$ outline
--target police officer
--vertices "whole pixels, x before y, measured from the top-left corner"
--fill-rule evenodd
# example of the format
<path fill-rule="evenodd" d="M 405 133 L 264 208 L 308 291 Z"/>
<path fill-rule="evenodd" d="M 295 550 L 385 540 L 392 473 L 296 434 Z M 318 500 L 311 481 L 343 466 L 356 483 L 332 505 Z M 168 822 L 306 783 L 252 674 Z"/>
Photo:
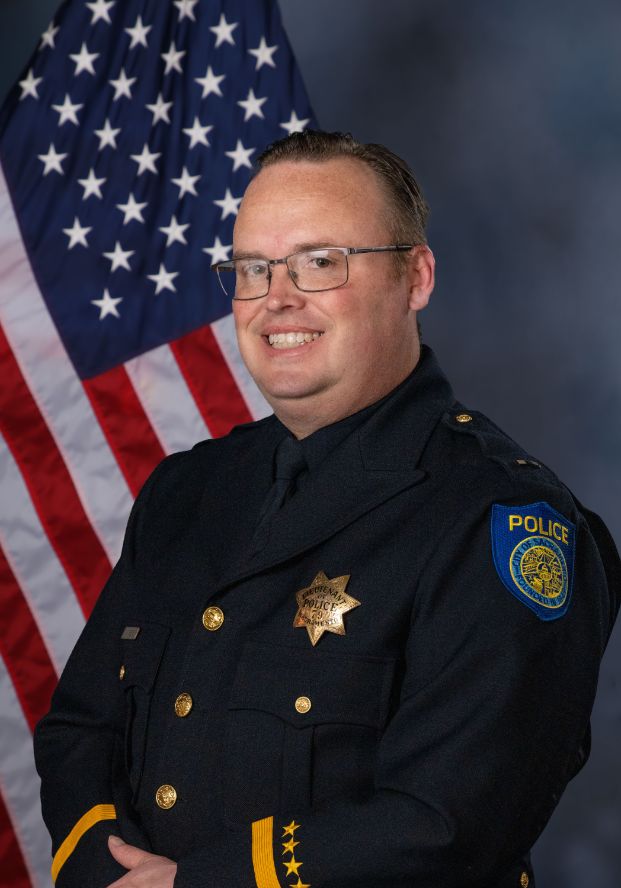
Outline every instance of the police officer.
<path fill-rule="evenodd" d="M 457 403 L 431 351 L 420 345 L 417 320 L 434 287 L 434 260 L 424 237 L 427 208 L 408 166 L 383 146 L 359 144 L 347 135 L 306 132 L 292 135 L 266 151 L 241 204 L 234 234 L 234 259 L 217 265 L 219 279 L 232 300 L 241 355 L 276 415 L 164 460 L 146 484 L 132 512 L 121 557 L 73 653 L 35 740 L 44 816 L 53 840 L 53 875 L 59 888 L 221 888 L 380 888 L 526 888 L 535 884 L 529 853 L 568 782 L 586 761 L 598 668 L 619 603 L 619 559 L 601 519 L 580 505 L 556 477 L 480 414 Z"/>

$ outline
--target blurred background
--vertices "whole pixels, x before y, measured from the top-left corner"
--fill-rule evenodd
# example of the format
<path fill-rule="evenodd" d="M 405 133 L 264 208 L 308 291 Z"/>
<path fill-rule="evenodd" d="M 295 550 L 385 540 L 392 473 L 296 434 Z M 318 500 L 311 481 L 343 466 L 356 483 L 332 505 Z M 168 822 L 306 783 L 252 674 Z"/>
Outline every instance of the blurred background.
<path fill-rule="evenodd" d="M 577 0 L 458 2 L 443 0 L 279 0 L 283 20 L 321 128 L 351 131 L 359 140 L 383 142 L 410 162 L 432 208 L 429 239 L 438 264 L 438 283 L 431 305 L 421 318 L 424 340 L 433 346 L 461 401 L 482 411 L 560 475 L 581 501 L 604 517 L 618 544 L 621 540 L 621 364 L 620 335 L 621 83 L 621 6 L 617 0 L 598 0 L 589 6 Z M 621 630 L 617 626 L 604 661 L 593 722 L 593 753 L 585 769 L 571 784 L 534 852 L 539 888 L 617 888 L 621 881 L 621 774 L 618 759 L 621 719 L 618 678 L 621 661 Z M 53 0 L 4 0 L 0 5 L 0 99 L 4 98 L 59 4 Z"/>

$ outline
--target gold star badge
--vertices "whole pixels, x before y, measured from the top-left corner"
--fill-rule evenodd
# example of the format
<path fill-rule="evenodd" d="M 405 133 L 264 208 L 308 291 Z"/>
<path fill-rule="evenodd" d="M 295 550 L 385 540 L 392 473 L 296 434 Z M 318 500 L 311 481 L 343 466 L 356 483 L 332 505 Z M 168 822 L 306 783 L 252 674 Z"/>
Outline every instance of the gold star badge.
<path fill-rule="evenodd" d="M 293 624 L 295 628 L 303 627 L 307 629 L 312 645 L 315 646 L 325 631 L 340 635 L 346 634 L 343 618 L 344 614 L 360 605 L 359 601 L 344 592 L 351 575 L 330 579 L 321 570 L 313 580 L 309 587 L 303 588 L 296 593 L 298 608 Z"/>

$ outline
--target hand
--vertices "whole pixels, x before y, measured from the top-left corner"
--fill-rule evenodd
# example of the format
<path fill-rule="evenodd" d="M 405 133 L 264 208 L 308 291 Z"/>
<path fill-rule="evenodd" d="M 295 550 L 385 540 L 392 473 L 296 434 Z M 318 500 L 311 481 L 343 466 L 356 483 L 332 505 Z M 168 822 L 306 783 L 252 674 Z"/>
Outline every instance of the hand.
<path fill-rule="evenodd" d="M 175 862 L 165 857 L 147 852 L 135 846 L 126 843 L 118 837 L 110 835 L 108 839 L 108 846 L 111 854 L 117 862 L 128 870 L 126 874 L 107 887 L 109 888 L 173 888 L 177 867 Z"/>

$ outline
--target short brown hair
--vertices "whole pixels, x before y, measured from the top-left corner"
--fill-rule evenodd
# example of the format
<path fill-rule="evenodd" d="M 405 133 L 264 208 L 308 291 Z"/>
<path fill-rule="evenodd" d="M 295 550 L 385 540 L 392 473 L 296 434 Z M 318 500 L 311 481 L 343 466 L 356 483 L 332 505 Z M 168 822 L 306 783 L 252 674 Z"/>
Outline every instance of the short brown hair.
<path fill-rule="evenodd" d="M 344 157 L 356 158 L 371 168 L 376 174 L 388 197 L 391 213 L 389 223 L 396 243 L 427 244 L 425 229 L 429 210 L 421 190 L 408 164 L 400 157 L 381 144 L 357 142 L 350 133 L 305 130 L 290 135 L 273 143 L 264 150 L 256 160 L 257 173 L 263 168 L 283 161 L 312 161 L 321 162 Z"/>

